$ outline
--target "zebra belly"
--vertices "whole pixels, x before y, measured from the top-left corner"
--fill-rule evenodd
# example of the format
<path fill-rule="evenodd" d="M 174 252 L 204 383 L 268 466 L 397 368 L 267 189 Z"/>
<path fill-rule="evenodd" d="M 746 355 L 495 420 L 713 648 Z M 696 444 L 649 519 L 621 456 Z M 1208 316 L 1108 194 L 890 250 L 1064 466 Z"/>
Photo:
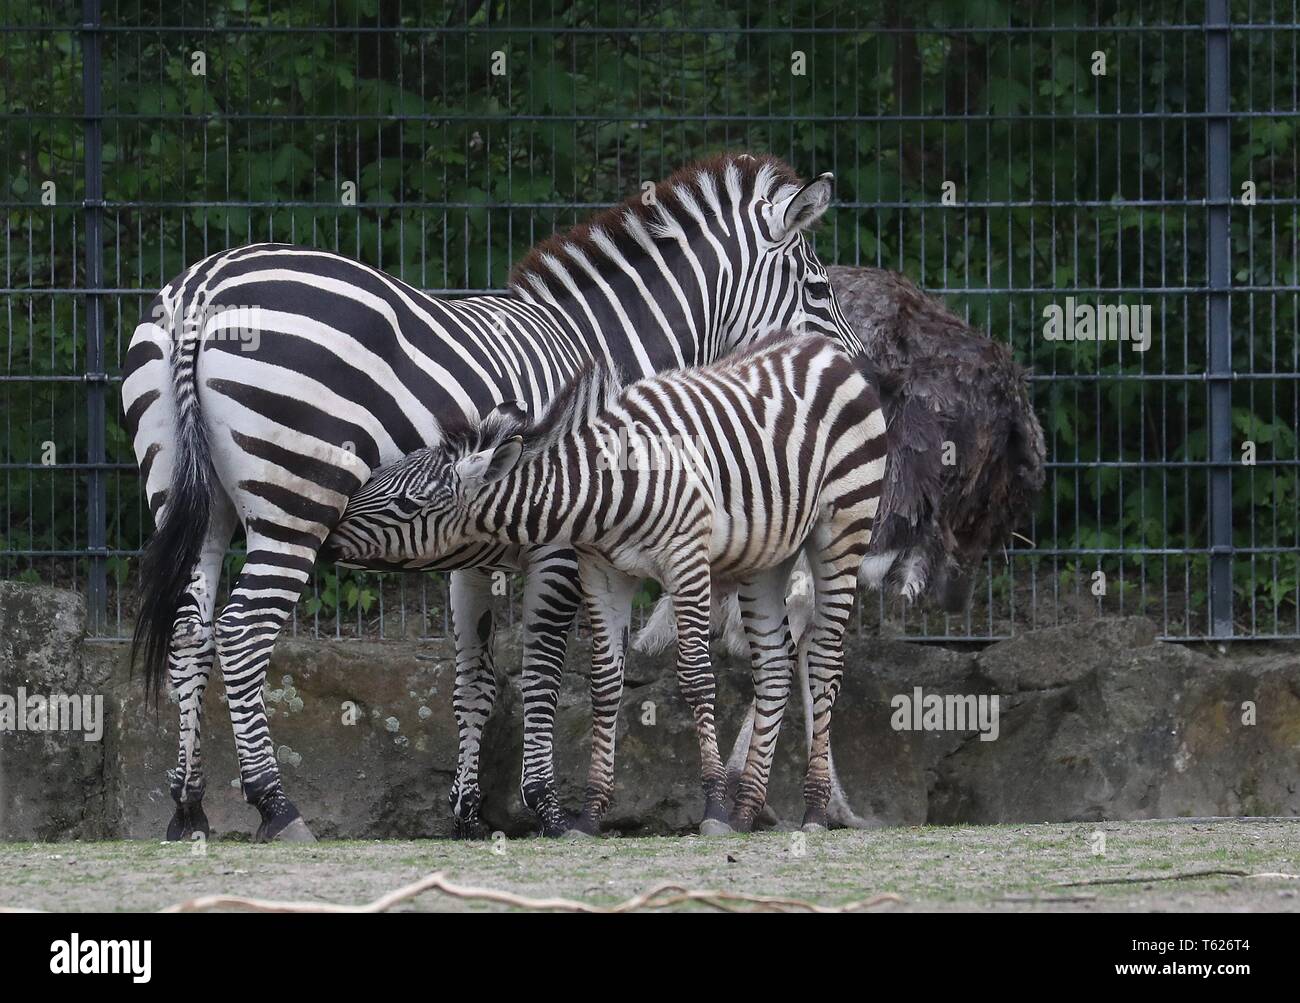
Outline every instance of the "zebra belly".
<path fill-rule="evenodd" d="M 715 546 L 711 553 L 710 567 L 715 578 L 726 580 L 737 580 L 780 565 L 798 552 L 806 539 L 806 533 L 796 541 L 785 540 L 760 546 L 756 549 L 748 537 L 733 537 L 728 545 L 719 546 L 715 530 Z"/>
<path fill-rule="evenodd" d="M 382 572 L 423 571 L 450 571 L 468 568 L 501 569 L 519 571 L 523 569 L 520 547 L 489 543 L 485 543 L 470 552 L 459 551 L 456 555 L 444 558 L 385 559 L 381 558 L 362 560 L 336 560 L 337 565 L 346 568 Z"/>
<path fill-rule="evenodd" d="M 805 503 L 792 512 L 778 509 L 781 500 L 769 496 L 751 501 L 747 507 L 739 498 L 721 498 L 725 503 L 715 508 L 710 545 L 710 565 L 715 578 L 735 580 L 778 566 L 796 554 L 803 546 L 812 528 L 816 506 Z M 815 496 L 800 494 L 804 498 L 815 503 Z"/>

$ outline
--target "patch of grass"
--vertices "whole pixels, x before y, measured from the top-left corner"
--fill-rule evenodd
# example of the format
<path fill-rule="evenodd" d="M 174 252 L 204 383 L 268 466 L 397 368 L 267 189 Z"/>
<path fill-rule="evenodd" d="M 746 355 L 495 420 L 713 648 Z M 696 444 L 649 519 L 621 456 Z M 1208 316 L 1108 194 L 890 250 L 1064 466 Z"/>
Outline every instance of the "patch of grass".
<path fill-rule="evenodd" d="M 1220 877 L 1061 889 L 1061 882 L 1136 875 L 1158 876 L 1210 868 L 1300 872 L 1300 823 L 1265 822 L 1175 824 L 1152 822 L 901 829 L 821 834 L 800 841 L 788 831 L 709 839 L 692 837 L 616 838 L 588 841 L 511 840 L 495 852 L 493 843 L 342 841 L 303 846 L 213 841 L 201 857 L 190 846 L 149 841 L 60 844 L 0 844 L 0 905 L 59 910 L 102 909 L 155 909 L 197 895 L 224 893 L 253 897 L 362 903 L 438 869 L 459 883 L 483 885 L 537 897 L 560 896 L 609 905 L 667 880 L 698 888 L 787 896 L 834 906 L 888 891 L 904 897 L 903 909 L 1300 909 L 1300 883 L 1275 880 L 1247 881 Z M 402 908 L 456 910 L 498 908 L 428 896 Z M 1093 855 L 1089 836 L 1099 829 L 1106 833 L 1106 854 Z M 1087 901 L 1060 903 L 1038 901 L 1072 896 Z"/>

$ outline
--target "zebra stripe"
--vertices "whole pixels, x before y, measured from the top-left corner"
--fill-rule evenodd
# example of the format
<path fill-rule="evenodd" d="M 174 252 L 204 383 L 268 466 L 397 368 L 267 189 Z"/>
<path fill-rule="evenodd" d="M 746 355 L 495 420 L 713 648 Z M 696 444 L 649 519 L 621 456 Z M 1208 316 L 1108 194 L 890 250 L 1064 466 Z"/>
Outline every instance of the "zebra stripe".
<path fill-rule="evenodd" d="M 796 662 L 811 694 L 812 738 L 805 787 L 805 825 L 824 827 L 831 791 L 828 729 L 843 670 L 843 638 L 855 598 L 858 570 L 867 552 L 886 467 L 886 428 L 876 391 L 852 357 L 828 338 L 778 336 L 707 367 L 678 370 L 619 387 L 607 369 L 590 367 L 531 424 L 510 404 L 379 473 L 356 494 L 327 542 L 343 560 L 365 562 L 400 538 L 412 554 L 435 555 L 479 541 L 516 546 L 573 545 L 593 633 L 592 673 L 593 745 L 586 797 L 577 828 L 595 834 L 612 797 L 615 732 L 633 596 L 643 577 L 657 578 L 671 598 L 677 627 L 677 676 L 698 730 L 705 809 L 702 833 L 750 828 L 763 807 L 775 744 Z M 707 646 L 713 581 L 739 581 L 743 623 L 750 643 L 756 703 L 749 753 L 730 814 L 714 719 L 715 682 Z M 815 599 L 812 622 L 795 649 L 785 609 L 786 582 L 800 552 L 808 556 Z"/>

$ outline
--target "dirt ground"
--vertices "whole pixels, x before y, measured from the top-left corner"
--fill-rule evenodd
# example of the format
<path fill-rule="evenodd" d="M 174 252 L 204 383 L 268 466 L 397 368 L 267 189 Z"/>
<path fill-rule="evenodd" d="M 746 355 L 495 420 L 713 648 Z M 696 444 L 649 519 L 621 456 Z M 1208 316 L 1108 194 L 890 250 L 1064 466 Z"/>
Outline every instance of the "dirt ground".
<path fill-rule="evenodd" d="M 360 905 L 437 870 L 459 884 L 503 889 L 531 897 L 557 896 L 610 906 L 663 881 L 724 892 L 783 896 L 835 907 L 890 892 L 902 899 L 874 907 L 881 910 L 1136 911 L 1300 911 L 1300 819 L 1254 820 L 1189 820 L 900 829 L 808 835 L 784 832 L 706 839 L 694 837 L 547 841 L 535 839 L 474 843 L 436 841 L 328 842 L 305 846 L 213 842 L 204 848 L 158 842 L 0 844 L 0 907 L 45 910 L 154 910 L 206 894 Z M 424 910 L 500 909 L 498 904 L 468 902 L 429 892 L 396 908 Z M 1201 871 L 1235 871 L 1286 876 L 1173 876 Z M 1138 882 L 1061 887 L 1067 882 L 1144 878 Z"/>

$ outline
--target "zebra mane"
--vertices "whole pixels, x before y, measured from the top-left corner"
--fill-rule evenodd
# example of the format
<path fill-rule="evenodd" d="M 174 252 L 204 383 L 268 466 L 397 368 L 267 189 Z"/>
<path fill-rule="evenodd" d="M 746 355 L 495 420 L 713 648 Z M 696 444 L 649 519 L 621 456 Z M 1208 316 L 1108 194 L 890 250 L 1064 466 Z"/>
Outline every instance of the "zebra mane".
<path fill-rule="evenodd" d="M 569 383 L 551 400 L 536 419 L 530 419 L 524 409 L 498 408 L 476 422 L 448 423 L 443 429 L 442 445 L 457 457 L 490 448 L 514 436 L 522 437 L 525 455 L 541 452 L 561 439 L 591 424 L 597 415 L 609 408 L 622 391 L 623 381 L 618 373 L 605 364 L 592 361 L 583 366 Z"/>
<path fill-rule="evenodd" d="M 677 238 L 695 230 L 707 216 L 722 214 L 723 207 L 758 196 L 774 200 L 796 190 L 803 183 L 793 168 L 777 156 L 730 152 L 693 162 L 657 183 L 648 206 L 643 192 L 636 192 L 614 206 L 599 211 L 588 220 L 539 242 L 515 265 L 507 284 L 510 290 L 520 294 L 560 292 L 576 281 L 582 281 L 584 269 L 568 267 L 577 262 L 590 262 L 598 270 L 611 249 L 631 259 L 644 253 L 647 240 Z"/>
<path fill-rule="evenodd" d="M 586 364 L 557 396 L 551 400 L 536 420 L 525 425 L 518 434 L 522 435 L 525 453 L 541 451 L 563 438 L 591 425 L 597 416 L 608 409 L 618 397 L 624 383 L 617 372 L 605 364 L 593 361 Z"/>

